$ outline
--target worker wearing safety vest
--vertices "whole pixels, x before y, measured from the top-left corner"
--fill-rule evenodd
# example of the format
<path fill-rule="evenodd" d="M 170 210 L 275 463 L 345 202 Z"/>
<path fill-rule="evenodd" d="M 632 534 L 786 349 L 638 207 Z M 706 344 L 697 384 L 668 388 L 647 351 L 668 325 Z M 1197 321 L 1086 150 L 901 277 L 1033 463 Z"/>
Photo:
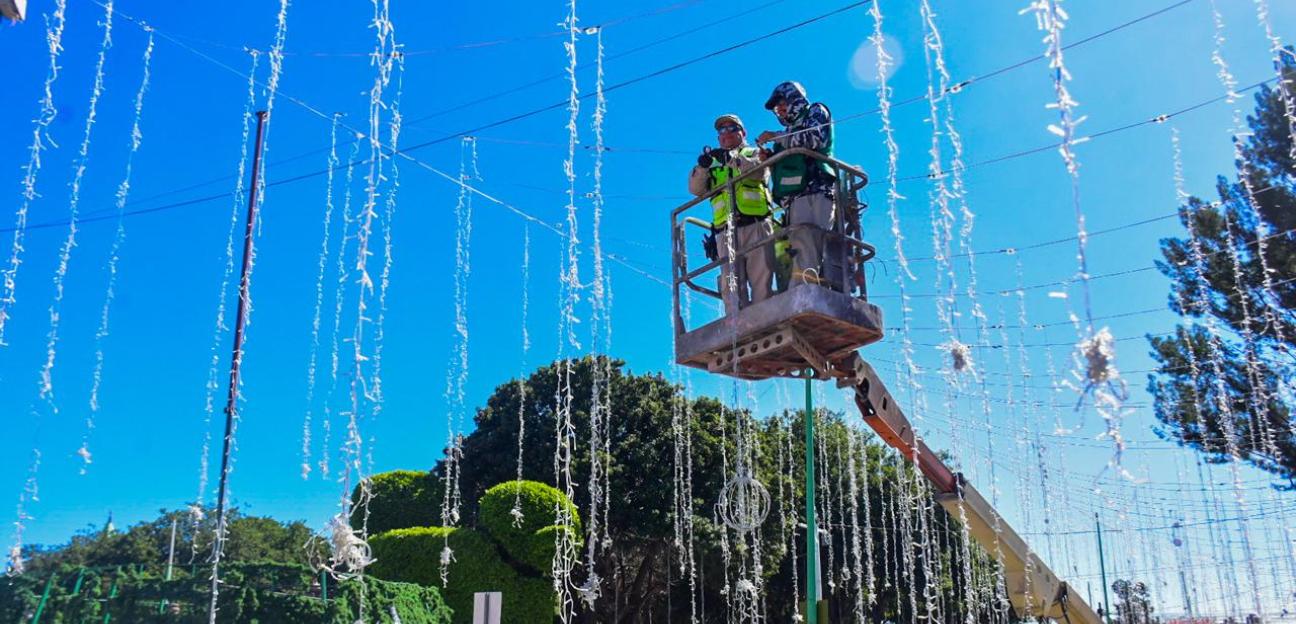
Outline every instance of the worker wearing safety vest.
<path fill-rule="evenodd" d="M 713 211 L 712 232 L 707 245 L 709 259 L 723 261 L 718 284 L 726 314 L 731 314 L 747 304 L 764 300 L 770 296 L 773 258 L 772 245 L 765 245 L 730 261 L 731 254 L 737 254 L 772 233 L 770 214 L 771 200 L 765 177 L 760 175 L 735 183 L 732 201 L 729 192 L 718 192 L 710 199 Z M 741 120 L 736 115 L 727 114 L 715 119 L 714 126 L 718 134 L 719 149 L 704 148 L 689 176 L 689 191 L 697 197 L 725 187 L 727 181 L 760 166 L 760 149 L 746 145 L 746 132 Z"/>
<path fill-rule="evenodd" d="M 786 210 L 788 226 L 809 225 L 813 228 L 793 229 L 788 235 L 792 250 L 792 283 L 819 283 L 824 280 L 823 264 L 826 232 L 832 229 L 834 222 L 834 200 L 835 174 L 831 164 L 814 158 L 793 156 L 779 161 L 771 167 L 771 186 L 773 198 Z M 757 139 L 757 144 L 773 143 L 768 156 L 790 148 L 804 148 L 829 156 L 833 154 L 833 129 L 830 110 L 822 103 L 810 104 L 805 89 L 797 82 L 789 81 L 779 84 L 765 104 L 765 108 L 773 112 L 784 127 L 784 132 L 764 131 Z"/>

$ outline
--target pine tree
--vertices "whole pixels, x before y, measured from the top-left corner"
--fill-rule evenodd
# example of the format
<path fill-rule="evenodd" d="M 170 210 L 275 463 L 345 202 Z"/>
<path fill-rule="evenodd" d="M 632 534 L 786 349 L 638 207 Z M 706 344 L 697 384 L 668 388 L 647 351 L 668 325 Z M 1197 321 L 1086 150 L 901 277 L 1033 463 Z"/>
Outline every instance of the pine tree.
<path fill-rule="evenodd" d="M 1178 210 L 1186 236 L 1161 240 L 1160 271 L 1172 280 L 1170 308 L 1184 319 L 1169 337 L 1148 337 L 1159 365 L 1148 384 L 1160 425 L 1158 433 L 1224 462 L 1231 454 L 1296 486 L 1296 382 L 1296 215 L 1296 145 L 1292 145 L 1293 121 L 1286 116 L 1281 90 L 1267 87 L 1255 96 L 1256 108 L 1247 120 L 1251 133 L 1243 137 L 1232 181 L 1220 175 L 1216 184 L 1217 202 L 1190 196 Z M 1283 67 L 1289 92 L 1296 98 L 1296 56 L 1288 47 Z"/>

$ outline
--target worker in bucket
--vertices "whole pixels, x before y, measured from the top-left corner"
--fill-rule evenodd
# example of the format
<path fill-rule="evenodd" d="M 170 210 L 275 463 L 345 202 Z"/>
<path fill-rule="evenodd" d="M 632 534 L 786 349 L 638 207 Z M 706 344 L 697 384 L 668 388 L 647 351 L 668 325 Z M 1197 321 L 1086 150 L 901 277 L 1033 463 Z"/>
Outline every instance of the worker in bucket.
<path fill-rule="evenodd" d="M 824 274 L 825 235 L 834 225 L 834 203 L 835 171 L 828 162 L 811 157 L 791 156 L 776 162 L 771 168 L 771 195 L 785 210 L 785 226 L 809 225 L 813 227 L 791 230 L 788 235 L 792 257 L 791 283 L 836 283 Z M 789 80 L 776 86 L 764 107 L 773 112 L 784 128 L 783 132 L 764 131 L 756 139 L 758 145 L 773 143 L 764 155 L 771 156 L 790 148 L 805 148 L 826 156 L 832 156 L 834 135 L 831 114 L 827 106 L 821 103 L 810 103 L 803 85 Z M 835 244 L 827 247 L 840 248 Z"/>
<path fill-rule="evenodd" d="M 771 200 L 765 175 L 754 175 L 735 184 L 733 202 L 728 192 L 719 192 L 710 199 L 713 211 L 712 233 L 703 240 L 708 259 L 722 261 L 718 284 L 727 316 L 748 304 L 761 301 L 771 296 L 773 255 L 772 246 L 767 244 L 731 260 L 730 255 L 739 253 L 772 233 L 770 216 Z M 704 147 L 689 175 L 689 192 L 696 196 L 702 196 L 726 186 L 726 182 L 760 166 L 760 150 L 747 144 L 745 127 L 738 115 L 726 114 L 717 118 L 713 124 L 717 134 L 718 148 Z"/>

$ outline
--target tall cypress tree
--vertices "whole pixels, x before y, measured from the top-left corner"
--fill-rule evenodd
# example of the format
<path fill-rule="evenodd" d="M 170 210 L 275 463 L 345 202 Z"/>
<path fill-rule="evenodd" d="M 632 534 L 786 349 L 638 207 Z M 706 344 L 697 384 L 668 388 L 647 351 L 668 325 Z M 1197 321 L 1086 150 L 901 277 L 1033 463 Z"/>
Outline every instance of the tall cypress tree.
<path fill-rule="evenodd" d="M 1251 135 L 1237 138 L 1241 147 L 1232 178 L 1217 177 L 1215 202 L 1191 196 L 1178 209 L 1185 236 L 1161 240 L 1160 271 L 1172 280 L 1170 308 L 1184 318 L 1169 337 L 1148 337 L 1159 366 L 1148 382 L 1161 435 L 1222 461 L 1233 455 L 1296 486 L 1296 381 L 1296 221 L 1296 162 L 1293 158 L 1292 120 L 1287 118 L 1281 91 L 1265 87 L 1255 98 L 1255 110 L 1247 119 Z M 1287 48 L 1283 68 L 1289 92 L 1296 98 L 1296 56 Z"/>

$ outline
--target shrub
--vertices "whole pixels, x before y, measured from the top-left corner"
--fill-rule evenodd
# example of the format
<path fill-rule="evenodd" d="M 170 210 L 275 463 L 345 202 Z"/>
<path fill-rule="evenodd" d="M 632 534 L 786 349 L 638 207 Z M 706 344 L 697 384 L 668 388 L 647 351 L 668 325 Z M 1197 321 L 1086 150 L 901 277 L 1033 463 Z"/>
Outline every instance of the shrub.
<path fill-rule="evenodd" d="M 525 549 L 522 555 L 517 556 L 519 560 L 542 572 L 547 576 L 551 575 L 552 564 L 556 548 L 556 540 L 560 532 L 565 531 L 572 533 L 572 540 L 573 558 L 579 559 L 582 546 L 582 541 L 579 532 L 569 527 L 558 525 L 552 525 L 542 528 L 526 538 L 517 550 Z"/>
<path fill-rule="evenodd" d="M 221 569 L 224 588 L 219 597 L 218 611 L 222 622 L 254 624 L 258 622 L 293 624 L 351 624 L 358 620 L 380 624 L 393 624 L 393 608 L 404 624 L 448 624 L 452 614 L 435 588 L 365 578 L 364 583 L 364 614 L 359 613 L 361 581 L 327 579 L 327 600 L 318 574 L 303 566 L 287 564 L 229 564 Z M 85 622 L 114 621 L 138 623 L 202 624 L 208 621 L 210 585 L 205 567 L 194 574 L 179 569 L 173 581 L 162 580 L 159 570 L 143 571 L 132 566 L 103 570 L 61 567 L 50 577 L 24 576 L 0 581 L 0 621 L 17 622 L 30 620 L 48 582 L 50 592 L 42 613 L 42 622 Z"/>
<path fill-rule="evenodd" d="M 419 527 L 390 531 L 371 538 L 370 542 L 376 562 L 368 569 L 374 576 L 385 579 L 441 587 L 440 568 L 440 554 L 447 543 L 454 553 L 454 561 L 449 568 L 448 583 L 441 591 L 450 607 L 454 610 L 454 623 L 472 622 L 473 593 L 483 591 L 499 591 L 504 594 L 502 620 L 504 624 L 530 624 L 550 621 L 555 610 L 551 585 L 542 579 L 520 577 L 514 569 L 502 560 L 496 546 L 481 533 L 466 528 L 444 527 Z"/>
<path fill-rule="evenodd" d="M 368 534 L 373 535 L 397 529 L 438 525 L 442 523 L 440 512 L 444 490 L 442 482 L 433 473 L 407 470 L 395 470 L 370 476 L 370 489 L 371 497 L 368 507 Z M 357 503 L 353 512 L 352 525 L 358 528 L 364 522 L 363 509 L 359 504 L 359 485 L 352 493 L 352 500 Z"/>
<path fill-rule="evenodd" d="M 559 490 L 549 485 L 533 481 L 508 481 L 489 488 L 479 501 L 478 524 L 504 548 L 509 557 L 545 574 L 549 573 L 554 552 L 555 526 L 554 528 L 555 510 L 558 505 L 566 506 L 571 517 L 577 542 L 581 533 L 579 513 L 574 504 Z M 521 522 L 514 526 L 515 519 L 512 514 L 516 500 L 522 512 Z"/>

